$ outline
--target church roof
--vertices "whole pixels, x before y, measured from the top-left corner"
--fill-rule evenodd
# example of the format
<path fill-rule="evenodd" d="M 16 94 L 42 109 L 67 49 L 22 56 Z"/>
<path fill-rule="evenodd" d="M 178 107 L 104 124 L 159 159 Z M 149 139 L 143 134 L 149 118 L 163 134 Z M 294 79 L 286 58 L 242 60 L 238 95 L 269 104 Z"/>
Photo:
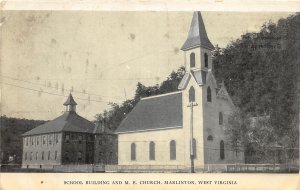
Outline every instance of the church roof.
<path fill-rule="evenodd" d="M 182 95 L 181 91 L 176 93 L 172 93 L 163 95 L 158 95 L 158 96 L 141 99 L 135 107 L 121 123 L 115 132 L 116 133 L 126 133 L 143 131 L 147 131 L 163 129 L 176 128 L 181 128 L 183 124 L 182 117 Z"/>
<path fill-rule="evenodd" d="M 181 49 L 182 50 L 188 50 L 197 47 L 202 47 L 207 48 L 211 50 L 214 49 L 214 46 L 213 46 L 208 38 L 205 28 L 203 20 L 200 12 L 198 11 L 196 12 L 194 12 L 190 28 L 187 39 L 183 45 Z"/>
<path fill-rule="evenodd" d="M 23 134 L 23 136 L 34 135 L 50 133 L 63 132 L 74 132 L 89 133 L 93 133 L 95 128 L 95 125 L 91 122 L 80 116 L 75 112 L 65 112 L 64 114 L 58 117 L 35 128 Z"/>
<path fill-rule="evenodd" d="M 70 93 L 68 98 L 64 104 L 62 104 L 66 106 L 67 105 L 77 105 L 77 104 L 73 98 L 71 93 Z"/>

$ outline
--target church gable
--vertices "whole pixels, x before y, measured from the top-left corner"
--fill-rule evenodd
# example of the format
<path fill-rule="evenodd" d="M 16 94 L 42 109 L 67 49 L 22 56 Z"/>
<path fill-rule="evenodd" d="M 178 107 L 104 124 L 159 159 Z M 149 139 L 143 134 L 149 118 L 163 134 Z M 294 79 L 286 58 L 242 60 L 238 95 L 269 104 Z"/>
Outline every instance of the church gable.
<path fill-rule="evenodd" d="M 185 90 L 189 83 L 191 78 L 192 78 L 192 80 L 198 84 L 196 85 L 202 86 L 206 84 L 207 72 L 206 72 L 202 70 L 197 70 L 199 71 L 192 71 L 185 74 L 180 83 L 178 87 L 179 90 Z"/>
<path fill-rule="evenodd" d="M 226 89 L 224 85 L 224 82 L 223 84 L 222 82 L 221 87 L 217 93 L 217 98 L 220 99 L 230 102 L 230 103 L 234 108 L 234 105 L 231 98 Z"/>

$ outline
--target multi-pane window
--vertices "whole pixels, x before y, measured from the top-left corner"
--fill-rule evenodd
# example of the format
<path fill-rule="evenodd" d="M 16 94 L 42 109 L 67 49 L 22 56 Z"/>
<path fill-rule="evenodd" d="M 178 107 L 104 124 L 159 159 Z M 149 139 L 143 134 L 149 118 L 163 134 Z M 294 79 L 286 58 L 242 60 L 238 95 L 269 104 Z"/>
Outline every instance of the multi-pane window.
<path fill-rule="evenodd" d="M 99 152 L 99 163 L 103 163 L 103 152 Z"/>
<path fill-rule="evenodd" d="M 82 153 L 80 152 L 78 152 L 77 157 L 78 157 L 78 161 L 81 161 L 82 159 Z"/>
<path fill-rule="evenodd" d="M 69 152 L 67 150 L 65 153 L 65 160 L 68 161 L 69 161 Z"/>
<path fill-rule="evenodd" d="M 170 143 L 170 160 L 176 160 L 176 144 L 175 140 L 171 140 Z"/>
<path fill-rule="evenodd" d="M 81 144 L 82 144 L 83 137 L 81 136 L 83 135 L 79 135 L 78 138 L 78 143 Z"/>
<path fill-rule="evenodd" d="M 133 143 L 131 145 L 131 160 L 136 160 L 136 145 L 137 144 Z"/>
<path fill-rule="evenodd" d="M 68 134 L 66 134 L 65 137 L 65 142 L 68 143 L 69 143 L 70 139 L 70 135 Z"/>
<path fill-rule="evenodd" d="M 58 134 L 56 134 L 55 137 L 55 142 L 58 143 Z"/>
<path fill-rule="evenodd" d="M 151 160 L 155 160 L 155 144 L 152 140 L 149 145 L 149 159 Z"/>

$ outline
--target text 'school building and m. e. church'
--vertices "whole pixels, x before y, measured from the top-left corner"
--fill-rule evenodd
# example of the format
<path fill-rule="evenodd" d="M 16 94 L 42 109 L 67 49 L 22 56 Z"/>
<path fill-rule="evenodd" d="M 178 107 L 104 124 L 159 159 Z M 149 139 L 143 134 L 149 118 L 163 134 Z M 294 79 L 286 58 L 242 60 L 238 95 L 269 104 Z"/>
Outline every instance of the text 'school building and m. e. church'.
<path fill-rule="evenodd" d="M 70 94 L 67 100 L 64 104 L 65 108 L 64 114 L 23 134 L 23 149 L 22 168 L 30 168 L 53 169 L 56 167 L 67 165 L 94 164 L 104 165 L 109 164 L 117 164 L 117 136 L 103 127 L 103 125 L 96 125 L 80 116 L 76 112 L 76 103 L 71 94 Z"/>
<path fill-rule="evenodd" d="M 244 154 L 243 150 L 236 152 L 227 147 L 224 125 L 229 115 L 236 109 L 224 85 L 218 85 L 212 73 L 212 54 L 213 46 L 208 38 L 200 12 L 195 12 L 193 16 L 187 39 L 181 49 L 185 55 L 186 72 L 178 87 L 177 92 L 144 98 L 140 101 L 122 122 L 115 132 L 118 136 L 118 171 L 141 167 L 146 170 L 191 170 L 202 171 L 212 167 L 224 167 L 224 164 L 237 163 L 244 163 Z"/>

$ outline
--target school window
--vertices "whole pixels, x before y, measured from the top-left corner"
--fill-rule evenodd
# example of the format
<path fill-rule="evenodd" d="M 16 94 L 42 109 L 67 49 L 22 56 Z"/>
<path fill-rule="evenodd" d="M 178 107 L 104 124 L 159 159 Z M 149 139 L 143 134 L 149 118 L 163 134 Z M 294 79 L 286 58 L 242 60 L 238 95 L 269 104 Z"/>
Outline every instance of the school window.
<path fill-rule="evenodd" d="M 131 160 L 136 160 L 136 145 L 137 144 L 133 143 L 131 145 Z"/>
<path fill-rule="evenodd" d="M 27 160 L 27 151 L 25 154 L 25 160 Z"/>
<path fill-rule="evenodd" d="M 58 143 L 58 134 L 56 134 L 55 137 L 55 142 Z"/>
<path fill-rule="evenodd" d="M 151 160 L 155 160 L 155 144 L 152 140 L 152 142 L 150 142 L 149 147 L 149 159 Z"/>
<path fill-rule="evenodd" d="M 43 138 L 43 144 L 46 144 L 46 136 L 41 137 Z"/>
<path fill-rule="evenodd" d="M 48 151 L 48 160 L 50 160 L 50 151 Z"/>
<path fill-rule="evenodd" d="M 83 138 L 81 134 L 80 136 L 79 134 L 78 139 L 79 144 L 83 144 L 82 143 Z"/>
<path fill-rule="evenodd" d="M 28 143 L 29 139 L 30 138 L 26 137 L 26 146 L 28 146 Z"/>
<path fill-rule="evenodd" d="M 69 161 L 69 152 L 67 150 L 65 153 L 65 160 L 68 161 Z"/>
<path fill-rule="evenodd" d="M 49 136 L 49 143 L 51 146 L 52 142 L 52 136 Z"/>
<path fill-rule="evenodd" d="M 30 161 L 32 161 L 33 153 L 31 151 L 30 156 Z"/>
<path fill-rule="evenodd" d="M 55 160 L 57 160 L 58 153 L 59 152 L 55 151 Z"/>
<path fill-rule="evenodd" d="M 38 160 L 38 152 L 36 152 L 36 160 Z"/>
<path fill-rule="evenodd" d="M 103 163 L 103 159 L 104 161 L 103 156 L 103 152 L 99 152 L 99 158 L 98 159 L 99 163 Z"/>
<path fill-rule="evenodd" d="M 78 161 L 81 161 L 82 159 L 82 153 L 80 152 L 78 152 L 77 157 L 78 157 Z"/>
<path fill-rule="evenodd" d="M 42 152 L 42 160 L 44 160 L 44 152 Z"/>
<path fill-rule="evenodd" d="M 36 142 L 38 146 L 39 144 L 39 137 L 37 137 Z"/>
<path fill-rule="evenodd" d="M 68 143 L 69 143 L 70 139 L 70 135 L 68 134 L 66 134 L 65 137 L 65 142 Z"/>
<path fill-rule="evenodd" d="M 176 160 L 176 144 L 175 140 L 171 140 L 170 143 L 170 160 Z"/>

